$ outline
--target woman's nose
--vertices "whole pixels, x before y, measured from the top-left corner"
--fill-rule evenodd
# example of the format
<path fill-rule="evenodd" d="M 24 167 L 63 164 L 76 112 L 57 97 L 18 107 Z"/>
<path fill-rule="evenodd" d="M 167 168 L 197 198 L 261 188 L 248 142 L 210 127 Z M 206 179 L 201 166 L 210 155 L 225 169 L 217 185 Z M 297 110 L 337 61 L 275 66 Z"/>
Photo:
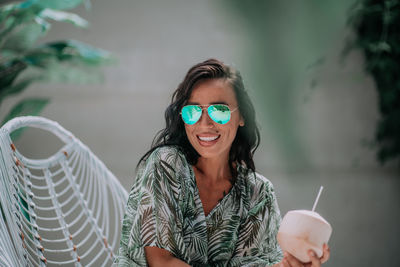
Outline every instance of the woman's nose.
<path fill-rule="evenodd" d="M 202 117 L 201 115 L 200 119 L 198 123 L 201 125 L 206 126 L 212 126 L 213 124 L 213 122 L 211 118 L 209 117 L 207 109 L 203 109 L 202 112 Z"/>

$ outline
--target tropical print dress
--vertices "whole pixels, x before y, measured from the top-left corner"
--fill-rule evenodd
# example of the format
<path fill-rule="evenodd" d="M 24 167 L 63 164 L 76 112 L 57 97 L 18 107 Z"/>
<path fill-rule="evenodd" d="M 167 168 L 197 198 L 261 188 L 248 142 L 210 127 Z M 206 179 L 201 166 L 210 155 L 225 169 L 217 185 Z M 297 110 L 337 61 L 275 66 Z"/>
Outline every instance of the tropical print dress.
<path fill-rule="evenodd" d="M 176 257 L 192 266 L 268 266 L 280 262 L 283 256 L 276 239 L 281 217 L 271 182 L 264 177 L 239 165 L 237 180 L 229 192 L 214 208 L 206 217 L 204 213 L 192 167 L 188 164 L 184 155 L 177 147 L 165 146 L 155 150 L 140 168 L 130 193 L 123 222 L 119 253 L 114 264 L 118 266 L 147 266 L 144 247 L 149 246 L 155 246 L 169 251 Z"/>

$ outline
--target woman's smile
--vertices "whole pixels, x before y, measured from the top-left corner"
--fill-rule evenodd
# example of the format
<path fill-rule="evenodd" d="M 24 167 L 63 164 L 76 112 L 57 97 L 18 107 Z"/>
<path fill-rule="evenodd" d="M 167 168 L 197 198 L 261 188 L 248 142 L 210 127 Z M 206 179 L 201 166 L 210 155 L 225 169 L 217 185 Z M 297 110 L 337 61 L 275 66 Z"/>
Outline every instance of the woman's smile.
<path fill-rule="evenodd" d="M 204 146 L 206 147 L 211 146 L 217 143 L 221 135 L 217 134 L 201 134 L 197 135 L 198 140 L 200 145 Z"/>

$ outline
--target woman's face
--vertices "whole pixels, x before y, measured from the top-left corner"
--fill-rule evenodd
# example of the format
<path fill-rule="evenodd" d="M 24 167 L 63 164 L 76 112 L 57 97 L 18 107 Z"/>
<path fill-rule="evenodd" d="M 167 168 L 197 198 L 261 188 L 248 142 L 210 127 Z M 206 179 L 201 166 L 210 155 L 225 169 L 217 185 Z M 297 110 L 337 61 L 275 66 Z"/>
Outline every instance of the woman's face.
<path fill-rule="evenodd" d="M 207 108 L 204 108 L 201 116 L 198 122 L 192 125 L 185 124 L 185 128 L 187 136 L 191 144 L 201 157 L 205 158 L 228 157 L 231 146 L 235 138 L 238 127 L 244 124 L 244 121 L 241 116 L 238 109 L 231 113 L 231 118 L 228 123 L 222 125 L 215 122 L 210 118 L 207 112 Z M 187 105 L 200 105 L 225 104 L 229 106 L 230 110 L 233 110 L 238 107 L 236 97 L 233 89 L 229 83 L 222 79 L 207 79 L 209 80 L 200 81 L 193 89 Z"/>

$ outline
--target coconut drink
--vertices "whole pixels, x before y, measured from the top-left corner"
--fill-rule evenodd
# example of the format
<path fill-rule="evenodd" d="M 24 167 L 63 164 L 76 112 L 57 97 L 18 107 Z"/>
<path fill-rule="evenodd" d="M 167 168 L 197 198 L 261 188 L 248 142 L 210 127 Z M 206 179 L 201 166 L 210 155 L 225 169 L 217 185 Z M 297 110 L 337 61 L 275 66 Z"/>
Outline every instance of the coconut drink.
<path fill-rule="evenodd" d="M 310 258 L 308 254 L 308 250 L 312 250 L 317 254 L 317 258 L 323 256 L 323 244 L 328 242 L 332 232 L 332 226 L 320 215 L 314 211 L 323 188 L 322 185 L 316 199 L 312 210 L 294 210 L 290 211 L 283 217 L 277 237 L 279 244 L 283 251 L 286 251 L 291 254 L 304 263 L 311 262 Z"/>

